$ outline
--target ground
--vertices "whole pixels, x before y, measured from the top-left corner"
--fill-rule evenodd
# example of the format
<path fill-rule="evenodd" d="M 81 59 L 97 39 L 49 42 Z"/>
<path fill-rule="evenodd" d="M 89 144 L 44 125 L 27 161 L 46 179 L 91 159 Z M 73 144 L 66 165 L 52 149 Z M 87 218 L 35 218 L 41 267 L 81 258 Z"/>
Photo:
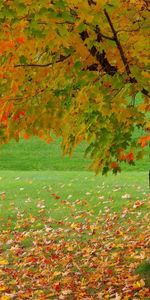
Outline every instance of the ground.
<path fill-rule="evenodd" d="M 0 235 L 0 300 L 15 299 L 34 299 L 38 300 L 47 299 L 64 299 L 68 300 L 81 299 L 125 299 L 150 299 L 150 269 L 148 260 L 150 256 L 149 245 L 150 232 L 149 223 L 149 213 L 150 197 L 148 183 L 148 163 L 146 159 L 134 167 L 126 167 L 122 173 L 116 176 L 110 174 L 106 177 L 95 175 L 86 168 L 90 160 L 83 159 L 85 144 L 79 147 L 71 160 L 69 158 L 61 159 L 58 141 L 51 145 L 46 145 L 36 139 L 27 142 L 21 141 L 20 145 L 14 142 L 3 147 L 0 154 L 0 222 L 1 226 Z"/>

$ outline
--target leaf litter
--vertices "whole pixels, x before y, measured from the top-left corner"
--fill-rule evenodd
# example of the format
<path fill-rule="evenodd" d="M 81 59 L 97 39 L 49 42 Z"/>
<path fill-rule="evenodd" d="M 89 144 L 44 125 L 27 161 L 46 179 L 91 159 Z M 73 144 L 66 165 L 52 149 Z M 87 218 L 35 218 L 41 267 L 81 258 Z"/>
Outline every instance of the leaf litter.
<path fill-rule="evenodd" d="M 143 215 L 142 209 L 145 204 L 147 208 L 150 203 L 149 194 L 145 201 L 139 200 L 132 201 L 119 212 L 112 211 L 106 204 L 103 197 L 98 198 L 102 200 L 99 204 L 99 212 L 95 218 L 95 210 L 91 208 L 85 199 L 79 199 L 72 201 L 61 199 L 57 194 L 52 193 L 54 200 L 59 202 L 60 207 L 70 209 L 71 215 L 58 220 L 54 219 L 52 213 L 48 218 L 45 212 L 44 200 L 38 201 L 37 207 L 40 209 L 37 217 L 31 214 L 28 216 L 18 211 L 16 223 L 14 229 L 11 225 L 11 217 L 6 227 L 0 231 L 0 300 L 19 299 L 27 299 L 45 300 L 43 299 L 67 300 L 110 299 L 112 300 L 149 299 L 150 295 L 150 289 L 140 275 L 135 273 L 136 268 L 144 261 L 148 259 L 150 255 L 149 247 L 150 237 L 149 213 L 147 209 Z M 104 208 L 100 209 L 103 202 Z M 112 197 L 109 202 L 113 202 Z M 94 207 L 98 207 L 97 203 Z"/>

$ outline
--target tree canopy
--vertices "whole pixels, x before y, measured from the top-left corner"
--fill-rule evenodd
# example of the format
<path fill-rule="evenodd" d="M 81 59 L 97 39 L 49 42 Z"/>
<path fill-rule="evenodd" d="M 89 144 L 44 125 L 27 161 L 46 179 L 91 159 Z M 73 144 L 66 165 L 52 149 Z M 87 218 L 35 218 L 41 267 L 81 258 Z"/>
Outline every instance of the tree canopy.
<path fill-rule="evenodd" d="M 150 138 L 149 132 L 150 128 L 149 114 L 150 110 L 150 101 L 148 87 L 150 76 L 148 72 L 149 66 L 149 43 L 147 38 L 149 31 L 149 10 L 148 1 L 144 0 L 84 0 L 55 0 L 51 1 L 43 0 L 30 1 L 14 0 L 7 0 L 0 2 L 0 21 L 1 25 L 0 42 L 0 131 L 1 143 L 6 143 L 14 137 L 17 141 L 21 137 L 27 138 L 35 134 L 50 143 L 52 132 L 63 138 L 62 146 L 64 153 L 71 153 L 80 142 L 85 140 L 88 144 L 87 151 L 92 159 L 92 168 L 97 172 L 101 170 L 104 173 L 111 169 L 115 172 L 120 171 L 120 161 L 131 163 L 143 157 L 145 147 Z M 139 133 L 136 138 L 134 134 L 138 129 Z"/>

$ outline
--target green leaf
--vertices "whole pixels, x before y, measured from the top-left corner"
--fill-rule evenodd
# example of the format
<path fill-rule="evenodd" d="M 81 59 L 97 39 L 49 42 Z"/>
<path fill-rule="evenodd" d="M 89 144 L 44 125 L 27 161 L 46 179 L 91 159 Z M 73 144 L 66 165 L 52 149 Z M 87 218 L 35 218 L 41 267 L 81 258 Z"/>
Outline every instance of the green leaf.
<path fill-rule="evenodd" d="M 43 15 L 41 16 L 45 15 L 43 16 L 47 15 L 48 11 L 49 10 L 45 7 L 42 7 L 39 11 L 39 15 Z"/>
<path fill-rule="evenodd" d="M 11 19 L 15 17 L 16 13 L 13 9 L 9 8 L 5 8 L 7 7 L 4 8 L 2 13 L 4 14 L 2 15 L 9 19 Z"/>
<path fill-rule="evenodd" d="M 18 0 L 16 2 L 15 0 L 17 8 L 19 12 L 24 12 L 27 8 L 27 6 L 22 2 L 18 3 Z"/>
<path fill-rule="evenodd" d="M 46 33 L 41 30 L 33 28 L 32 30 L 31 28 L 31 32 L 32 36 L 36 37 L 37 38 L 44 38 L 46 34 Z"/>
<path fill-rule="evenodd" d="M 19 59 L 21 64 L 27 64 L 27 59 L 23 54 Z"/>
<path fill-rule="evenodd" d="M 63 18 L 64 21 L 69 22 L 74 22 L 75 20 L 70 14 L 70 12 L 66 11 L 65 11 L 60 14 L 57 15 L 62 18 Z"/>
<path fill-rule="evenodd" d="M 62 26 L 60 27 L 59 27 L 57 31 L 58 35 L 63 36 L 61 37 L 65 37 L 68 33 L 67 29 L 65 28 L 67 27 Z"/>
<path fill-rule="evenodd" d="M 74 65 L 74 68 L 77 69 L 81 69 L 82 64 L 81 63 L 80 61 L 76 61 Z"/>
<path fill-rule="evenodd" d="M 80 33 L 86 29 L 87 27 L 87 25 L 83 23 L 81 23 L 77 28 Z"/>
<path fill-rule="evenodd" d="M 55 7 L 57 8 L 64 9 L 66 6 L 65 2 L 61 0 L 57 0 L 56 2 L 55 0 Z"/>

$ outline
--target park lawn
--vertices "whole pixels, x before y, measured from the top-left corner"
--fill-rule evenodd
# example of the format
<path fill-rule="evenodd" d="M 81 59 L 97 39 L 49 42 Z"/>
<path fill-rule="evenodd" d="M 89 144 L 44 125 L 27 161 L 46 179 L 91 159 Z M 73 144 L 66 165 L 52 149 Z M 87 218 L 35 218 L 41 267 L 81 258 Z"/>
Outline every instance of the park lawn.
<path fill-rule="evenodd" d="M 35 137 L 28 140 L 21 139 L 18 143 L 13 140 L 9 143 L 0 147 L 0 170 L 5 170 L 40 171 L 74 171 L 88 171 L 91 161 L 90 159 L 84 156 L 84 154 L 86 147 L 86 143 L 81 143 L 75 150 L 72 157 L 64 156 L 64 158 L 62 154 L 61 143 L 61 139 L 55 139 L 49 144 Z M 127 164 L 122 163 L 122 169 L 126 171 L 148 171 L 150 166 L 149 156 L 150 152 L 149 147 L 144 147 L 148 154 L 141 160 L 137 161 L 135 166 Z"/>
<path fill-rule="evenodd" d="M 148 176 L 147 172 L 123 172 L 117 175 L 100 176 L 95 176 L 92 172 L 78 171 L 0 171 L 0 220 L 4 222 L 1 226 L 5 228 L 5 222 L 8 218 L 12 220 L 12 225 L 15 224 L 16 216 L 18 212 L 22 213 L 26 216 L 31 215 L 37 215 L 42 206 L 47 215 L 57 219 L 66 217 L 71 218 L 72 212 L 72 207 L 76 202 L 81 201 L 77 206 L 80 210 L 84 207 L 85 211 L 87 209 L 82 202 L 87 202 L 88 210 L 94 212 L 94 217 L 96 217 L 100 210 L 108 207 L 112 210 L 118 212 L 124 207 L 135 204 L 133 203 L 139 200 L 146 201 L 149 192 L 148 181 Z M 146 202 L 143 208 L 143 213 L 147 211 Z M 63 205 L 63 201 L 67 202 L 67 205 Z"/>
<path fill-rule="evenodd" d="M 60 139 L 56 139 L 49 145 L 37 138 L 33 138 L 26 141 L 22 139 L 18 142 L 12 141 L 6 145 L 1 146 L 0 155 L 0 190 L 1 204 L 0 216 L 1 220 L 6 220 L 10 216 L 12 220 L 12 227 L 15 222 L 17 209 L 26 214 L 38 214 L 38 204 L 43 200 L 47 216 L 51 213 L 57 218 L 70 214 L 70 210 L 65 207 L 60 209 L 59 199 L 55 199 L 55 197 L 72 203 L 78 200 L 84 199 L 88 202 L 89 208 L 94 210 L 95 217 L 101 208 L 105 207 L 110 198 L 114 198 L 113 204 L 111 209 L 119 211 L 121 207 L 129 203 L 138 199 L 143 199 L 148 192 L 148 157 L 138 162 L 135 166 L 123 165 L 123 172 L 115 176 L 112 174 L 105 176 L 98 175 L 98 176 L 88 170 L 90 163 L 90 159 L 84 157 L 84 153 L 86 145 L 83 143 L 78 146 L 71 158 L 67 156 L 63 157 L 60 144 Z M 126 193 L 129 198 L 122 198 Z"/>
<path fill-rule="evenodd" d="M 148 186 L 147 172 L 124 172 L 117 176 L 111 175 L 107 177 L 97 176 L 90 172 L 78 171 L 1 171 L 0 190 L 2 190 L 0 204 L 0 221 L 1 225 L 0 236 L 0 273 L 1 277 L 0 288 L 0 299 L 55 299 L 66 299 L 70 300 L 77 299 L 137 299 L 149 299 L 150 294 L 149 289 L 150 284 L 149 267 L 146 260 L 149 256 L 149 246 L 148 242 L 150 229 L 149 225 L 150 213 L 149 215 L 150 201 Z"/>
<path fill-rule="evenodd" d="M 67 158 L 60 158 L 60 149 L 57 143 L 53 146 L 50 159 L 48 155 L 49 145 L 44 146 L 37 140 L 31 140 L 25 145 L 23 140 L 20 144 L 11 143 L 5 146 L 7 157 L 2 149 L 0 162 L 1 166 L 0 177 L 0 275 L 0 299 L 34 299 L 38 300 L 49 299 L 64 299 L 68 300 L 83 299 L 149 299 L 150 294 L 148 286 L 150 285 L 149 266 L 146 261 L 149 256 L 149 246 L 148 242 L 150 229 L 149 224 L 150 215 L 149 213 L 150 197 L 148 183 L 148 166 L 145 161 L 140 164 L 140 171 L 130 171 L 130 167 L 116 176 L 110 174 L 106 176 L 97 176 L 85 169 L 90 161 L 81 159 L 85 146 L 81 145 L 71 160 Z"/>
<path fill-rule="evenodd" d="M 21 139 L 18 143 L 13 140 L 9 143 L 1 146 L 0 151 L 0 170 L 19 170 L 34 171 L 32 170 L 39 171 L 67 171 L 65 170 L 72 171 L 81 171 L 87 168 L 91 160 L 84 158 L 85 144 L 83 143 L 78 146 L 74 153 L 72 160 L 67 156 L 63 157 L 61 147 L 61 139 L 56 139 L 49 144 L 39 139 L 34 137 L 34 138 L 27 140 Z"/>

